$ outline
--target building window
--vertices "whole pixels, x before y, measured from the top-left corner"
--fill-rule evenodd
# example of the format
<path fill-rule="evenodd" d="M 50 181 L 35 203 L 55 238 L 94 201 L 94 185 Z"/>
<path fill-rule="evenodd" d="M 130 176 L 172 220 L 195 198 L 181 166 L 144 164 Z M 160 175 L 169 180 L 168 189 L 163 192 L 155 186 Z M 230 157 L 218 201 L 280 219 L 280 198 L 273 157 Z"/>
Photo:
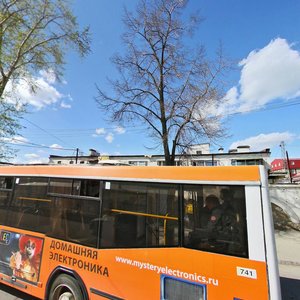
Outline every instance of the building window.
<path fill-rule="evenodd" d="M 135 166 L 147 166 L 148 164 L 148 162 L 146 161 L 129 161 L 129 164 Z"/>
<path fill-rule="evenodd" d="M 193 166 L 217 166 L 218 164 L 218 162 L 214 160 L 215 161 L 211 160 L 194 160 L 196 161 L 192 161 L 191 164 Z"/>
<path fill-rule="evenodd" d="M 231 161 L 231 165 L 235 166 L 246 165 L 262 165 L 264 164 L 262 159 L 251 159 L 249 160 L 233 160 Z M 275 163 L 275 167 L 277 166 Z"/>

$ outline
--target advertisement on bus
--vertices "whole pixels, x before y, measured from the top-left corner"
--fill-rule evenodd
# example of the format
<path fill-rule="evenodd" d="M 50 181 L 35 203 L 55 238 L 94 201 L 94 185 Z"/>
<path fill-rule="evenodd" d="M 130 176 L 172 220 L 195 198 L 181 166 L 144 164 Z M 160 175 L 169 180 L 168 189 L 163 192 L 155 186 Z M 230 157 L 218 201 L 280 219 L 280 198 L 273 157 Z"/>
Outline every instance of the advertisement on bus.
<path fill-rule="evenodd" d="M 35 284 L 38 282 L 40 269 L 42 251 L 44 239 L 32 236 L 3 230 L 4 231 L 0 231 L 0 273 L 26 281 Z"/>

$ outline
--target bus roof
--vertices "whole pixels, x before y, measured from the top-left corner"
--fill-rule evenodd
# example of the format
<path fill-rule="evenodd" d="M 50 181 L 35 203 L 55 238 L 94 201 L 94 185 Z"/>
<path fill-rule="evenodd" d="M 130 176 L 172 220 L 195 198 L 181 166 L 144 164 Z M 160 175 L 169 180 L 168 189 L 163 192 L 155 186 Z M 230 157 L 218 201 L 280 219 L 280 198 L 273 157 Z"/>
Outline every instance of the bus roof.
<path fill-rule="evenodd" d="M 26 165 L 22 166 L 0 166 L 0 176 L 30 176 L 53 177 L 80 178 L 115 180 L 125 180 L 129 179 L 135 181 L 139 180 L 144 181 L 180 182 L 193 181 L 198 182 L 217 181 L 260 182 L 260 171 L 259 166 L 222 166 L 200 167 L 189 166 L 189 167 L 182 166 L 164 167 L 160 166 L 154 167 L 142 166 L 138 167 L 134 166 L 85 166 L 77 165 L 67 166 L 57 165 L 53 166 L 49 165 Z"/>

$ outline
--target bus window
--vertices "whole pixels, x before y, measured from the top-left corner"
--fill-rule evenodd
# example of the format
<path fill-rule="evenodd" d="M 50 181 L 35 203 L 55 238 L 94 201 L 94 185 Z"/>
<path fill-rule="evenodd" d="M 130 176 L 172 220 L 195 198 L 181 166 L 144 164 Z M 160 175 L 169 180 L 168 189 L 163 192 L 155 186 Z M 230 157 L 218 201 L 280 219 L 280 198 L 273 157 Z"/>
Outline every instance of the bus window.
<path fill-rule="evenodd" d="M 46 194 L 48 183 L 48 178 L 26 177 L 21 177 L 16 179 L 14 195 L 12 202 L 9 208 L 9 224 L 20 228 L 25 229 L 42 232 L 47 232 L 49 227 L 49 215 L 51 200 L 46 198 Z"/>
<path fill-rule="evenodd" d="M 100 246 L 103 247 L 125 248 L 130 247 L 144 247 L 173 246 L 178 245 L 178 190 L 176 186 L 167 184 L 135 183 L 111 182 L 105 182 L 105 186 L 103 194 L 103 204 L 101 220 L 101 239 Z"/>
<path fill-rule="evenodd" d="M 0 189 L 4 189 L 11 190 L 13 185 L 13 177 L 0 177 Z"/>
<path fill-rule="evenodd" d="M 219 253 L 244 257 L 248 256 L 246 221 L 245 196 L 244 187 L 240 186 L 214 186 L 205 185 L 201 186 L 184 186 L 184 208 L 185 212 L 184 223 L 184 244 L 187 247 Z"/>
<path fill-rule="evenodd" d="M 99 180 L 79 179 L 66 179 L 52 178 L 50 179 L 49 188 L 49 192 L 50 194 L 73 195 L 78 196 L 95 197 L 99 197 L 100 182 Z"/>
<path fill-rule="evenodd" d="M 10 199 L 12 190 L 11 192 L 11 190 L 13 185 L 13 177 L 0 177 L 0 224 L 5 224 L 5 216 L 7 215 L 6 213 Z"/>
<path fill-rule="evenodd" d="M 71 195 L 72 193 L 73 179 L 66 179 L 54 178 L 50 178 L 49 184 L 49 188 L 48 193 L 50 194 L 54 194 Z"/>
<path fill-rule="evenodd" d="M 99 197 L 100 182 L 101 181 L 97 180 L 78 179 L 74 180 L 74 184 L 73 195 L 83 196 L 92 197 Z"/>
<path fill-rule="evenodd" d="M 51 196 L 52 205 L 51 216 L 51 222 L 52 226 L 51 230 L 48 234 L 53 237 L 75 242 L 88 246 L 96 247 L 97 245 L 99 222 L 99 217 L 100 201 L 82 198 L 78 198 Z"/>

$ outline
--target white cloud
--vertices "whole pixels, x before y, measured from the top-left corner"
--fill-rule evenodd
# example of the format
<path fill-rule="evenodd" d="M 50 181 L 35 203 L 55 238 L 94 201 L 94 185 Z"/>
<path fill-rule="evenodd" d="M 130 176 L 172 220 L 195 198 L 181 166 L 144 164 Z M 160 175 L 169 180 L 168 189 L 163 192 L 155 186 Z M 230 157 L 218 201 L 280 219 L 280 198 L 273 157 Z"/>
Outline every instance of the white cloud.
<path fill-rule="evenodd" d="M 239 92 L 237 87 L 233 87 L 227 91 L 227 93 L 224 98 L 225 102 L 225 104 L 224 105 L 219 107 L 218 112 L 218 114 L 223 114 L 232 113 L 237 106 L 239 102 Z"/>
<path fill-rule="evenodd" d="M 104 128 L 97 128 L 92 136 L 94 137 L 98 137 L 101 136 L 105 138 L 105 139 L 108 143 L 112 143 L 114 139 L 114 133 L 110 132 L 106 132 L 108 131 Z M 127 131 L 123 128 L 124 127 L 118 126 L 113 129 L 113 131 L 117 134 L 123 134 Z"/>
<path fill-rule="evenodd" d="M 49 163 L 49 159 L 44 157 L 35 157 L 37 158 L 32 158 L 27 160 L 26 162 L 25 160 L 25 163 L 30 164 L 45 164 Z"/>
<path fill-rule="evenodd" d="M 116 132 L 118 134 L 124 134 L 126 132 L 125 128 L 121 127 L 122 126 L 118 126 L 114 128 L 114 132 Z"/>
<path fill-rule="evenodd" d="M 226 95 L 227 103 L 225 109 L 233 111 L 247 111 L 263 106 L 276 99 L 288 100 L 300 96 L 300 55 L 298 51 L 292 49 L 293 45 L 289 44 L 285 39 L 278 38 L 271 41 L 268 45 L 261 49 L 252 51 L 247 57 L 238 64 L 242 67 L 239 85 L 230 89 Z"/>
<path fill-rule="evenodd" d="M 49 162 L 49 158 L 48 157 L 44 157 L 36 153 L 27 153 L 22 156 L 19 156 L 11 161 L 11 163 L 12 163 L 19 164 L 17 163 L 26 164 L 46 164 Z"/>
<path fill-rule="evenodd" d="M 53 70 L 49 69 L 50 70 L 41 70 L 37 76 L 28 76 L 18 80 L 13 81 L 9 81 L 6 87 L 4 97 L 5 100 L 10 103 L 14 103 L 18 102 L 22 104 L 27 104 L 39 110 L 47 106 L 50 106 L 58 103 L 61 108 L 71 108 L 71 106 L 68 102 L 63 100 L 73 101 L 72 97 L 69 95 L 65 95 L 59 92 L 55 85 L 57 81 L 56 76 Z"/>
<path fill-rule="evenodd" d="M 95 137 L 102 136 L 106 134 L 106 132 L 105 128 L 98 128 L 94 131 L 96 132 L 91 136 Z"/>
<path fill-rule="evenodd" d="M 29 141 L 29 140 L 21 136 L 14 136 L 16 137 L 7 138 L 3 138 L 4 141 L 8 143 L 17 144 L 21 144 L 30 142 Z"/>
<path fill-rule="evenodd" d="M 46 106 L 57 103 L 63 96 L 57 89 L 49 84 L 43 77 L 39 77 L 34 79 L 34 91 L 33 91 L 29 81 L 25 79 L 19 80 L 16 82 L 9 82 L 5 93 L 5 100 L 11 103 L 16 103 L 14 102 L 19 101 L 23 104 L 28 104 L 38 109 L 40 109 Z"/>
<path fill-rule="evenodd" d="M 105 139 L 108 143 L 112 143 L 114 139 L 114 134 L 111 132 L 107 132 L 105 128 L 97 128 L 92 136 L 94 137 L 98 137 L 100 136 L 105 138 Z M 120 128 L 122 127 L 117 127 L 113 130 L 118 134 L 121 134 L 125 132 L 125 129 Z"/>
<path fill-rule="evenodd" d="M 105 138 L 105 139 L 108 143 L 112 143 L 114 139 L 114 137 L 113 133 L 108 133 Z"/>
<path fill-rule="evenodd" d="M 56 77 L 55 72 L 51 69 L 47 69 L 49 70 L 41 70 L 39 73 L 42 77 L 46 81 L 50 84 L 54 84 L 56 81 Z"/>
<path fill-rule="evenodd" d="M 25 157 L 31 160 L 34 159 L 40 158 L 40 156 L 38 154 L 34 153 L 28 153 L 24 155 Z"/>
<path fill-rule="evenodd" d="M 259 135 L 247 138 L 246 139 L 237 141 L 231 144 L 230 149 L 235 149 L 239 146 L 243 146 L 246 145 L 250 146 L 252 152 L 253 151 L 260 151 L 264 149 L 279 146 L 282 141 L 289 142 L 293 141 L 297 137 L 295 135 L 289 132 L 273 132 L 275 133 L 263 134 L 259 134 Z"/>
<path fill-rule="evenodd" d="M 69 104 L 63 101 L 62 101 L 60 105 L 62 108 L 70 109 L 72 106 Z"/>
<path fill-rule="evenodd" d="M 53 144 L 49 147 L 55 150 L 58 150 L 63 148 L 61 145 L 57 144 Z"/>

